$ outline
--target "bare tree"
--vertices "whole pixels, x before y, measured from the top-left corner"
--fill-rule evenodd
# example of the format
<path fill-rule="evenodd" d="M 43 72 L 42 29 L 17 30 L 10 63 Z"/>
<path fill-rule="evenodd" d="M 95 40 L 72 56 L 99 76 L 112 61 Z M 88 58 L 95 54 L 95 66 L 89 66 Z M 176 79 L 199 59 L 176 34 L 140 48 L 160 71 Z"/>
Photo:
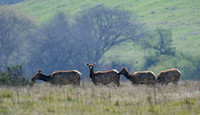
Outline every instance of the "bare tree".
<path fill-rule="evenodd" d="M 90 59 L 88 59 L 94 61 L 98 63 L 99 59 L 102 57 L 105 52 L 109 50 L 113 46 L 126 41 L 133 41 L 141 37 L 142 25 L 137 22 L 130 12 L 122 10 L 115 8 L 112 9 L 104 7 L 103 5 L 99 5 L 99 6 L 94 7 L 82 12 L 82 15 L 77 17 L 76 20 L 76 26 L 75 24 L 76 30 L 75 35 L 77 35 L 77 38 L 82 39 L 81 41 L 84 43 L 85 50 L 88 54 L 86 55 L 90 57 Z"/>
<path fill-rule="evenodd" d="M 40 26 L 36 32 L 32 37 L 32 39 L 29 39 L 29 43 L 32 47 L 28 50 L 32 53 L 29 54 L 31 58 L 31 60 L 28 64 L 29 68 L 30 67 L 34 69 L 32 70 L 43 69 L 50 73 L 51 72 L 57 69 L 60 69 L 69 68 L 65 66 L 68 66 L 67 61 L 71 47 L 69 44 L 71 43 L 70 36 L 68 31 L 69 27 L 68 21 L 63 13 L 59 13 L 56 15 L 46 23 Z M 69 39 L 66 38 L 70 37 L 69 38 Z"/>
<path fill-rule="evenodd" d="M 0 63 L 1 67 L 5 67 L 4 68 L 9 65 L 8 61 L 11 57 L 12 56 L 16 57 L 17 54 L 17 56 L 21 55 L 19 51 L 18 52 L 19 47 L 20 47 L 24 46 L 24 40 L 28 35 L 28 34 L 33 26 L 32 23 L 32 21 L 27 18 L 26 17 L 26 16 L 14 9 L 10 9 L 9 7 L 1 7 L 0 10 L 0 28 L 1 26 L 0 33 L 0 58 L 1 62 Z M 12 58 L 13 60 L 13 57 Z"/>
<path fill-rule="evenodd" d="M 32 65 L 32 68 L 39 69 L 37 68 L 45 69 L 49 73 L 55 70 L 59 70 L 76 69 L 80 70 L 84 74 L 89 73 L 85 65 L 86 62 L 90 63 L 94 62 L 98 62 L 98 61 L 106 51 L 108 51 L 111 47 L 120 43 L 128 40 L 133 41 L 141 37 L 140 30 L 141 32 L 141 25 L 135 22 L 131 22 L 132 15 L 127 11 L 120 10 L 116 8 L 112 9 L 106 8 L 103 6 L 98 6 L 93 8 L 86 10 L 83 14 L 76 17 L 74 21 L 70 24 L 64 13 L 60 13 L 54 16 L 55 17 L 45 24 L 40 27 L 39 32 L 43 36 L 38 37 L 39 43 L 36 43 L 36 49 L 32 55 L 33 59 L 28 66 Z"/>
<path fill-rule="evenodd" d="M 149 35 L 149 39 L 143 39 L 141 43 L 142 43 L 141 46 L 145 49 L 156 50 L 159 54 L 160 55 L 170 55 L 174 56 L 176 51 L 174 50 L 176 50 L 175 47 L 172 46 L 172 34 L 170 30 L 161 28 L 156 28 L 155 32 L 151 33 L 151 35 Z"/>

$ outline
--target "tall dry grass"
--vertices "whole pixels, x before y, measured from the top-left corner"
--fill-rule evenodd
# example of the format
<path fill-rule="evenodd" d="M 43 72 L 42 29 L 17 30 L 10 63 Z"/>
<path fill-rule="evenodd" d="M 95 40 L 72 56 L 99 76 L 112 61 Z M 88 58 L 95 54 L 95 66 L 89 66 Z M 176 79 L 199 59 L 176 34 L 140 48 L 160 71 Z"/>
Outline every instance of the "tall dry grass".
<path fill-rule="evenodd" d="M 40 84 L 36 84 L 32 87 L 0 87 L 0 114 L 14 114 L 18 115 L 27 114 L 66 114 L 126 114 L 163 114 L 161 115 L 170 114 L 200 114 L 200 82 L 194 81 L 181 81 L 178 85 L 170 84 L 166 86 L 157 85 L 155 86 L 148 86 L 142 85 L 134 86 L 129 82 L 121 82 L 122 87 L 117 87 L 113 84 L 106 86 L 97 86 L 93 85 L 90 81 L 83 81 L 80 87 L 75 87 L 70 85 L 62 86 L 53 86 L 47 83 Z"/>

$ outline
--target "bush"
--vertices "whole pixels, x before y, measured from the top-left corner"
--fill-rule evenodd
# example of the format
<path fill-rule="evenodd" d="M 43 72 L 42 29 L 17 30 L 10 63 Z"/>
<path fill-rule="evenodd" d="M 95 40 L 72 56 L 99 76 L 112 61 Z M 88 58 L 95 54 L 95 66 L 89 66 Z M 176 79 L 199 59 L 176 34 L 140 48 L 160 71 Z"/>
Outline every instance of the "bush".
<path fill-rule="evenodd" d="M 158 62 L 154 65 L 148 68 L 148 70 L 150 70 L 156 73 L 157 75 L 160 71 L 172 68 L 176 68 L 180 70 L 181 72 L 181 79 L 184 80 L 200 80 L 200 75 L 199 77 L 200 70 L 199 65 L 200 67 L 200 60 L 197 58 L 191 56 L 187 56 L 183 54 L 180 53 L 176 54 L 176 56 L 173 56 L 163 55 L 159 57 L 159 62 Z"/>
<path fill-rule="evenodd" d="M 0 75 L 0 85 L 4 85 L 17 86 L 22 86 L 30 84 L 30 83 L 27 77 L 23 77 L 22 72 L 22 66 L 20 65 L 15 65 L 17 66 L 7 67 L 6 71 L 1 72 Z"/>
<path fill-rule="evenodd" d="M 176 68 L 180 70 L 181 72 L 181 79 L 184 80 L 200 80 L 200 75 L 199 77 L 200 69 L 200 59 L 198 59 L 198 57 L 189 56 L 184 54 L 180 51 L 176 50 L 176 48 L 172 46 L 172 35 L 170 31 L 170 30 L 159 28 L 157 28 L 155 32 L 150 33 L 150 34 L 146 39 L 142 39 L 140 42 L 142 48 L 146 49 L 146 55 L 144 56 L 144 60 L 145 60 L 143 69 L 152 71 L 157 74 L 161 71 L 164 70 L 172 68 Z"/>

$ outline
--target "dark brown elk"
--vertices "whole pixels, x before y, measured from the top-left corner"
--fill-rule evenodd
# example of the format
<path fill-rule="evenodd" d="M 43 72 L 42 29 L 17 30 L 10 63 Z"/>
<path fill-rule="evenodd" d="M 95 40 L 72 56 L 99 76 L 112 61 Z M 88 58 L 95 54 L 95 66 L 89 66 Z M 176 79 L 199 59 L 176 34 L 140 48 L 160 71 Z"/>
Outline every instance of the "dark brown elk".
<path fill-rule="evenodd" d="M 141 71 L 133 73 L 133 74 L 128 72 L 126 68 L 122 68 L 122 70 L 117 74 L 122 75 L 124 75 L 127 79 L 131 81 L 133 85 L 142 84 L 147 84 L 154 85 L 156 83 L 156 79 L 155 74 L 151 71 Z"/>
<path fill-rule="evenodd" d="M 53 85 L 65 85 L 67 84 L 80 85 L 80 81 L 81 77 L 82 74 L 78 71 L 77 70 L 61 71 L 56 71 L 49 75 L 45 75 L 41 73 L 41 70 L 38 70 L 38 72 L 36 74 L 31 80 L 34 82 L 37 80 L 43 80 L 43 81 L 51 83 Z"/>
<path fill-rule="evenodd" d="M 178 82 L 180 78 L 181 73 L 178 69 L 174 68 L 173 69 L 165 70 L 160 72 L 158 75 L 157 79 L 157 83 L 159 83 L 163 85 L 167 85 L 168 83 L 173 82 L 174 84 L 178 84 Z"/>
<path fill-rule="evenodd" d="M 120 86 L 120 75 L 118 75 L 118 71 L 116 70 L 102 71 L 94 72 L 94 69 L 93 68 L 95 64 L 87 64 L 88 67 L 89 65 L 90 74 L 91 75 L 89 75 L 92 81 L 95 85 L 100 85 L 98 84 L 106 85 L 113 82 L 115 84 L 117 85 L 115 86 Z"/>

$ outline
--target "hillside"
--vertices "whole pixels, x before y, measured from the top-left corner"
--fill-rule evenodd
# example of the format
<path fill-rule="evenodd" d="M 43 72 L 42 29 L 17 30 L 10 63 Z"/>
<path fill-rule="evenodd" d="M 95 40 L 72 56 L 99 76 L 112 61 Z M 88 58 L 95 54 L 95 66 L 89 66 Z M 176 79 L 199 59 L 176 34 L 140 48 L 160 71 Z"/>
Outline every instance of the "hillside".
<path fill-rule="evenodd" d="M 186 53 L 191 54 L 200 55 L 198 47 L 200 44 L 200 32 L 199 34 L 200 28 L 200 0 L 183 0 L 179 1 L 169 0 L 165 1 L 161 0 L 125 0 L 127 1 L 121 0 L 116 1 L 114 0 L 81 0 L 83 1 L 77 0 L 58 0 L 60 1 L 54 0 L 26 0 L 27 1 L 20 3 L 22 4 L 17 4 L 17 7 L 23 10 L 28 14 L 29 14 L 40 24 L 46 21 L 58 12 L 65 12 L 69 15 L 68 17 L 74 16 L 76 14 L 80 11 L 99 4 L 103 4 L 109 7 L 120 7 L 118 8 L 129 10 L 138 15 L 138 19 L 142 22 L 146 23 L 147 27 L 150 28 L 163 27 L 171 30 L 173 34 L 174 46 L 178 49 Z"/>
<path fill-rule="evenodd" d="M 36 21 L 38 25 L 42 24 L 46 22 L 53 17 L 56 13 L 60 12 L 64 12 L 69 19 L 73 21 L 73 17 L 77 16 L 82 10 L 87 9 L 93 7 L 97 5 L 103 5 L 107 7 L 115 7 L 126 10 L 131 11 L 133 15 L 137 15 L 137 19 L 142 23 L 145 23 L 147 30 L 155 30 L 155 28 L 160 27 L 168 29 L 172 32 L 173 45 L 176 49 L 184 52 L 188 56 L 199 56 L 200 54 L 199 50 L 200 40 L 200 32 L 199 34 L 200 28 L 200 2 L 197 0 L 192 1 L 188 0 L 175 1 L 171 0 L 166 1 L 160 0 L 150 0 L 152 1 L 144 0 L 126 0 L 128 1 L 120 0 L 117 1 L 113 0 L 85 0 L 81 1 L 77 0 L 69 1 L 71 0 L 36 0 L 38 1 L 32 0 L 26 0 L 23 2 L 13 6 L 23 11 L 30 16 Z M 130 64 L 132 71 L 141 70 L 141 67 L 144 67 L 145 63 L 144 56 L 149 55 L 136 44 L 132 45 L 131 43 L 122 43 L 122 44 L 115 46 L 110 50 L 106 52 L 100 61 L 104 64 L 113 62 L 117 62 L 119 65 L 116 67 L 120 67 L 126 64 Z M 157 70 L 151 69 L 157 73 L 163 69 L 171 68 L 172 67 L 176 67 L 174 62 L 169 62 L 173 65 L 170 65 L 166 61 L 160 64 L 163 68 L 158 67 Z M 183 67 L 189 64 L 183 64 L 184 61 L 176 61 L 180 62 L 179 66 Z M 194 61 L 188 60 L 188 63 Z M 162 66 L 166 64 L 168 66 Z"/>

